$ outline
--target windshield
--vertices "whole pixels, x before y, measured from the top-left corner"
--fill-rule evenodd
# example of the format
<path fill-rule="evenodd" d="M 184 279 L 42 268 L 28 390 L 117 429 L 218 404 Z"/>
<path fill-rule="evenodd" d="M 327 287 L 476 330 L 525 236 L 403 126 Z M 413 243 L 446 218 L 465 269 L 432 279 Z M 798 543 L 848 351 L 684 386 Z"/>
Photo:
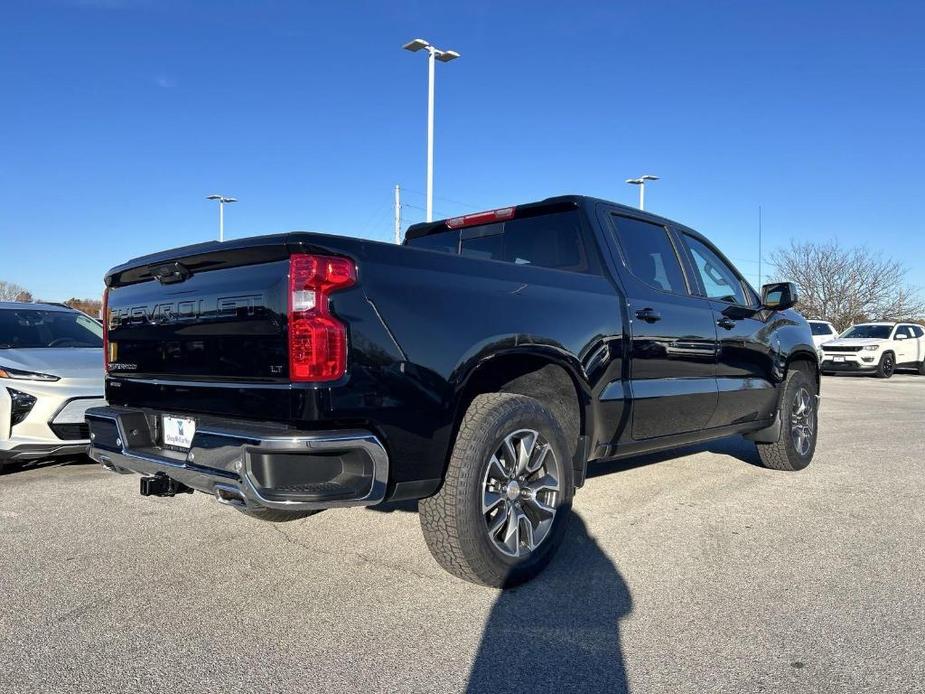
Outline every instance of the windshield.
<path fill-rule="evenodd" d="M 892 330 L 893 326 L 889 325 L 857 325 L 850 328 L 840 336 L 843 338 L 863 338 L 888 339 Z"/>
<path fill-rule="evenodd" d="M 53 348 L 102 348 L 102 326 L 90 318 L 80 313 L 67 311 L 52 311 L 32 309 L 0 309 L 0 349 Z"/>
<path fill-rule="evenodd" d="M 832 334 L 832 330 L 827 323 L 818 322 L 814 322 L 810 321 L 809 323 L 813 335 L 820 336 L 828 335 Z"/>

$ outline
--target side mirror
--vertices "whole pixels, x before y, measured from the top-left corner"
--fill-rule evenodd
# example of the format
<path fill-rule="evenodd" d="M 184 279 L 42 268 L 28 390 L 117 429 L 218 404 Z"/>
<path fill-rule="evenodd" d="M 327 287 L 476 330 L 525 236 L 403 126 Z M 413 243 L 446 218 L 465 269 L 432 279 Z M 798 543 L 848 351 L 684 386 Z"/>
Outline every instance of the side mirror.
<path fill-rule="evenodd" d="M 896 334 L 893 339 L 896 340 L 902 340 L 907 339 L 907 336 L 904 334 Z"/>
<path fill-rule="evenodd" d="M 795 284 L 791 282 L 765 284 L 761 291 L 761 302 L 764 307 L 773 310 L 785 310 L 795 305 L 798 300 L 798 292 Z"/>

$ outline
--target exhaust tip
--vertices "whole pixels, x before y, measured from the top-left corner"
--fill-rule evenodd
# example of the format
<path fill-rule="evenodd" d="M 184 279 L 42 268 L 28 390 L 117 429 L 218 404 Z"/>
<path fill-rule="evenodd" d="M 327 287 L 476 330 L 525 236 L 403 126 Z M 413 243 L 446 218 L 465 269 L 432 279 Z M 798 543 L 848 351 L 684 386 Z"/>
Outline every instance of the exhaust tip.
<path fill-rule="evenodd" d="M 234 487 L 219 485 L 214 486 L 214 496 L 218 502 L 227 505 L 238 507 L 243 507 L 247 504 L 241 491 Z"/>

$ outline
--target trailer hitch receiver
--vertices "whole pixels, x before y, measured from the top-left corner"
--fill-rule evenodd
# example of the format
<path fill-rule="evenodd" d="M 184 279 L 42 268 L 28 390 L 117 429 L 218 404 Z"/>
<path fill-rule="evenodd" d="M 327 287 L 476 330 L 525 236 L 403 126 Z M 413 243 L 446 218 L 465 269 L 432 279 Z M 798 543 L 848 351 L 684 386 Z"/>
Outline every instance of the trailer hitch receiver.
<path fill-rule="evenodd" d="M 140 495 L 147 496 L 171 497 L 181 493 L 193 493 L 193 489 L 171 478 L 161 471 L 152 476 L 144 476 L 140 478 Z"/>

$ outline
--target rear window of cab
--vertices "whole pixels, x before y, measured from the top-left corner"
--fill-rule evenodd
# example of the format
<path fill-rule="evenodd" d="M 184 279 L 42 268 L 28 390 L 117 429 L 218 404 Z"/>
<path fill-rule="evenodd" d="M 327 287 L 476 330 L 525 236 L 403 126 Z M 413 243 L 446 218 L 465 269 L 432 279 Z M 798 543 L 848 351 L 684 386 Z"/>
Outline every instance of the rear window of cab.
<path fill-rule="evenodd" d="M 593 244 L 589 243 L 582 230 L 579 210 L 564 211 L 437 232 L 406 240 L 407 246 L 481 259 L 507 262 L 522 265 L 532 265 L 577 273 L 600 274 L 600 265 Z"/>

